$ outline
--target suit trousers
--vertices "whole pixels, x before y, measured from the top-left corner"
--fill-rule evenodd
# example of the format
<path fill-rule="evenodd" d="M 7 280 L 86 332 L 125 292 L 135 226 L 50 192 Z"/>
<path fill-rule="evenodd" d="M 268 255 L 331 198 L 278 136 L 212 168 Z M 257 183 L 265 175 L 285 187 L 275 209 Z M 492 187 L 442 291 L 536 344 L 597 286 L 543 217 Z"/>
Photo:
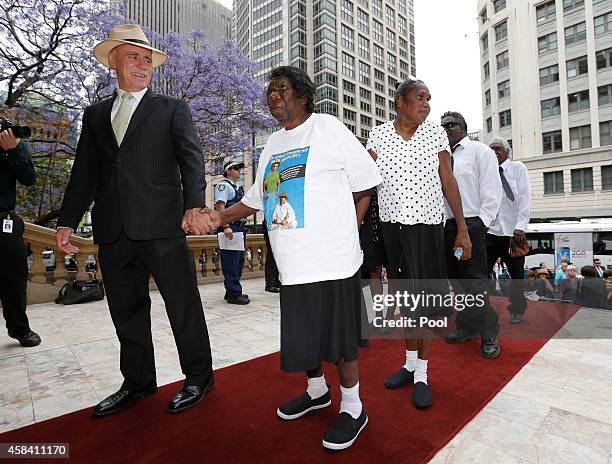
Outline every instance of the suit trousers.
<path fill-rule="evenodd" d="M 488 286 L 487 258 L 486 249 L 486 227 L 479 217 L 465 218 L 472 246 L 472 258 L 466 261 L 459 261 L 453 254 L 453 247 L 457 230 L 457 225 L 455 219 L 449 219 L 445 226 L 445 243 L 447 262 L 447 272 L 455 293 L 460 293 L 475 295 L 482 295 L 484 305 L 477 307 L 466 308 L 461 311 L 457 311 L 456 326 L 472 334 L 479 333 L 482 338 L 495 338 L 499 331 L 499 317 L 496 311 L 492 309 L 487 292 Z"/>
<path fill-rule="evenodd" d="M 120 368 L 124 378 L 123 387 L 132 390 L 140 390 L 157 384 L 151 328 L 151 302 L 149 292 L 149 279 L 152 275 L 164 301 L 177 348 L 181 367 L 187 385 L 204 385 L 212 375 L 212 362 L 209 338 L 196 278 L 194 260 L 184 237 L 136 241 L 129 239 L 123 231 L 117 241 L 111 244 L 101 244 L 99 248 L 99 258 L 110 311 L 120 344 Z"/>
<path fill-rule="evenodd" d="M 227 250 L 220 250 L 221 264 L 224 277 L 224 285 L 227 293 L 238 295 L 242 295 L 242 287 L 240 283 L 240 280 L 244 266 L 245 258 L 245 251 Z M 233 224 L 229 224 L 233 232 L 244 232 L 244 238 L 246 241 L 246 232 L 244 228 L 239 225 Z"/>
<path fill-rule="evenodd" d="M 262 224 L 263 228 L 263 234 L 267 249 L 265 263 L 265 282 L 266 286 L 280 287 L 279 273 L 274 257 L 271 247 L 270 242 L 268 230 L 266 221 L 264 220 Z"/>
<path fill-rule="evenodd" d="M 27 301 L 26 294 L 28 272 L 27 263 L 27 249 L 23 240 L 24 224 L 22 219 L 15 215 L 10 215 L 13 222 L 13 232 L 9 234 L 0 231 L 0 254 L 2 261 L 0 268 L 0 300 L 9 336 L 16 337 L 23 336 L 31 330 L 26 312 Z"/>
<path fill-rule="evenodd" d="M 499 257 L 506 266 L 511 277 L 509 293 L 510 302 L 508 309 L 511 314 L 523 315 L 526 311 L 527 303 L 524 294 L 524 273 L 525 257 L 511 257 L 509 254 L 509 246 L 511 237 L 503 236 L 498 236 L 491 234 L 487 234 L 487 270 L 490 274 L 494 265 Z"/>

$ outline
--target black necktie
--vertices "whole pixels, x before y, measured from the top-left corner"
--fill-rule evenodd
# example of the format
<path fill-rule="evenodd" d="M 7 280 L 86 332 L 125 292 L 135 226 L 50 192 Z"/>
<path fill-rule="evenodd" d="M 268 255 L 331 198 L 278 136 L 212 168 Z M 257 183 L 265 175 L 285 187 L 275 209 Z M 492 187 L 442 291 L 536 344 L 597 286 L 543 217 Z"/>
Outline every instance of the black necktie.
<path fill-rule="evenodd" d="M 510 201 L 514 201 L 515 198 L 510 186 L 506 178 L 505 177 L 503 168 L 499 165 L 499 171 L 503 188 L 507 196 L 510 200 Z"/>

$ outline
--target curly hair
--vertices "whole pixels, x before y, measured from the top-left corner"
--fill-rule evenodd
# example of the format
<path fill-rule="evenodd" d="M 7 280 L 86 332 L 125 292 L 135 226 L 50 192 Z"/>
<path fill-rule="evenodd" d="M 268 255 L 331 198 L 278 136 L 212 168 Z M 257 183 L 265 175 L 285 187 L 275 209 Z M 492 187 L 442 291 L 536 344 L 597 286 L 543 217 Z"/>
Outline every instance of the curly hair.
<path fill-rule="evenodd" d="M 268 81 L 277 78 L 285 77 L 290 81 L 295 93 L 298 98 L 306 97 L 306 110 L 309 114 L 314 112 L 315 106 L 315 98 L 316 88 L 313 82 L 305 71 L 300 68 L 292 66 L 280 66 L 273 69 L 268 76 Z"/>
<path fill-rule="evenodd" d="M 458 123 L 462 125 L 465 131 L 467 132 L 468 128 L 467 129 L 467 124 L 464 117 L 459 112 L 451 111 L 447 111 L 441 116 L 441 120 L 442 120 L 447 117 L 453 117 Z"/>

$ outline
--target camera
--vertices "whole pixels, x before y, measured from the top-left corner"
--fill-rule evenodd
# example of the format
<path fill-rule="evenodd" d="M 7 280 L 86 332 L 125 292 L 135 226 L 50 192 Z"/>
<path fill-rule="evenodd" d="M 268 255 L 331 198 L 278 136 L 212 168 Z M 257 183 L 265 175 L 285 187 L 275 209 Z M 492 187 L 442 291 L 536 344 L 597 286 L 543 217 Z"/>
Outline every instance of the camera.
<path fill-rule="evenodd" d="M 0 131 L 2 131 L 10 128 L 12 130 L 13 134 L 16 138 L 27 138 L 31 136 L 31 128 L 27 126 L 20 126 L 16 125 L 11 121 L 5 118 L 0 118 Z"/>

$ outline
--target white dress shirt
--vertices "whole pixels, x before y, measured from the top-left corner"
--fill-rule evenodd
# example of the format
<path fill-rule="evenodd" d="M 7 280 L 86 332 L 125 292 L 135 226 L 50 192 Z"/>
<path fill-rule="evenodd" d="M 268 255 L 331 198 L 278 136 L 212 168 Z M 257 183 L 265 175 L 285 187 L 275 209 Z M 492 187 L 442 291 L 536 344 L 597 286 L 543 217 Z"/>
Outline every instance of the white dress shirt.
<path fill-rule="evenodd" d="M 524 164 L 520 162 L 508 159 L 500 165 L 504 171 L 504 175 L 515 197 L 514 201 L 511 201 L 503 191 L 501 206 L 497 217 L 489 229 L 488 233 L 498 236 L 512 236 L 515 229 L 526 231 L 530 218 L 531 196 L 531 191 L 528 171 Z"/>
<path fill-rule="evenodd" d="M 453 173 L 458 185 L 462 201 L 464 217 L 480 217 L 485 226 L 489 227 L 496 217 L 500 206 L 503 191 L 500 176 L 498 170 L 498 163 L 495 153 L 485 144 L 471 140 L 466 136 L 457 145 L 452 155 L 453 159 Z M 454 215 L 448 203 L 445 198 L 445 206 L 448 217 L 453 219 Z"/>
<path fill-rule="evenodd" d="M 281 203 L 277 204 L 273 213 L 273 223 L 272 230 L 283 229 L 295 229 L 297 226 L 297 221 L 295 211 L 289 203 L 285 201 L 282 205 Z M 282 225 L 282 221 L 287 221 L 286 225 Z"/>
<path fill-rule="evenodd" d="M 140 102 L 149 88 L 145 88 L 140 91 L 136 92 L 129 92 L 135 97 L 128 103 L 130 106 L 130 114 L 128 120 L 128 124 Z M 115 98 L 111 111 L 111 123 L 119 109 L 122 95 L 127 92 L 117 87 L 116 92 L 117 96 Z"/>

